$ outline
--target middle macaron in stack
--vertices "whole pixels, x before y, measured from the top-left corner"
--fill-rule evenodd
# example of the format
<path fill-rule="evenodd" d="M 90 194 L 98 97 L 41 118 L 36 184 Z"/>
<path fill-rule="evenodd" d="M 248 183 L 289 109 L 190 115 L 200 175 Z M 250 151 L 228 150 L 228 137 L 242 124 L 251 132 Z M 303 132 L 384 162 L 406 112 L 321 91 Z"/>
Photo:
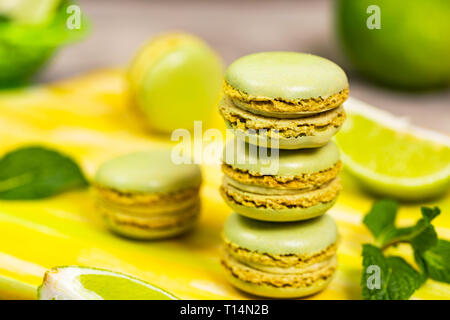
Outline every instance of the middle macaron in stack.
<path fill-rule="evenodd" d="M 338 175 L 342 167 L 337 146 L 331 139 L 345 121 L 345 113 L 342 105 L 348 96 L 348 82 L 344 71 L 331 61 L 314 55 L 291 52 L 265 52 L 242 57 L 231 64 L 226 73 L 224 84 L 224 97 L 219 106 L 219 110 L 229 128 L 233 130 L 235 138 L 229 141 L 224 151 L 222 170 L 224 174 L 220 192 L 227 205 L 235 211 L 227 220 L 223 234 L 224 246 L 222 265 L 231 284 L 246 292 L 267 297 L 300 297 L 316 293 L 324 289 L 331 280 L 336 267 L 337 230 L 334 220 L 325 214 L 335 203 L 341 189 L 341 184 Z M 321 239 L 327 239 L 326 243 L 316 247 Z M 304 247 L 309 242 L 314 248 Z"/>
<path fill-rule="evenodd" d="M 224 174 L 223 181 L 220 191 L 227 204 L 236 212 L 250 218 L 266 221 L 295 221 L 313 218 L 324 214 L 335 202 L 341 188 L 340 180 L 338 176 L 342 166 L 339 156 L 339 151 L 335 143 L 331 141 L 321 148 L 297 150 L 279 150 L 278 159 L 274 159 L 270 166 L 261 157 L 259 152 L 252 152 L 248 144 L 244 145 L 245 161 L 240 161 L 240 157 L 228 157 L 224 156 L 222 170 Z M 237 140 L 232 140 L 227 146 L 226 152 L 231 151 L 232 145 L 237 145 Z"/>

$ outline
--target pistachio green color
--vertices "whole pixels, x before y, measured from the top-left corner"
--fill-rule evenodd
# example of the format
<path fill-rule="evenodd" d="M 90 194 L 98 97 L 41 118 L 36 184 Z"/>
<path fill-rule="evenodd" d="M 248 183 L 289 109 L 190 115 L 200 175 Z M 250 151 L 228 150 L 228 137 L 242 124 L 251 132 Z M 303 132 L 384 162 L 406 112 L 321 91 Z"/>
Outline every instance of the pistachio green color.
<path fill-rule="evenodd" d="M 333 141 L 328 142 L 325 146 L 318 148 L 291 150 L 283 150 L 258 147 L 252 144 L 245 144 L 240 140 L 236 138 L 229 141 L 224 149 L 223 156 L 223 161 L 235 169 L 247 171 L 252 174 L 258 174 L 284 176 L 297 176 L 303 174 L 319 172 L 333 167 L 339 160 L 339 151 L 336 145 Z"/>
<path fill-rule="evenodd" d="M 143 222 L 154 222 L 160 220 L 165 214 L 154 217 L 148 216 L 146 220 L 143 216 L 137 218 L 129 214 L 127 223 L 118 223 L 114 217 L 114 213 L 104 214 L 103 219 L 106 225 L 111 231 L 120 236 L 131 239 L 142 240 L 158 240 L 177 236 L 186 232 L 193 228 L 197 222 L 198 216 L 200 213 L 200 206 L 198 205 L 190 208 L 186 208 L 182 211 L 176 212 L 172 212 L 168 211 L 164 213 L 167 215 L 171 215 L 181 214 L 189 210 L 192 214 L 192 218 L 179 224 L 175 224 L 157 228 L 142 225 Z"/>
<path fill-rule="evenodd" d="M 223 66 L 221 58 L 202 40 L 193 36 L 178 33 L 173 35 L 169 34 L 158 38 L 142 49 L 142 51 L 152 51 L 155 47 L 158 52 L 147 58 L 149 62 L 139 62 L 145 70 L 142 70 L 143 75 L 133 93 L 138 107 L 142 112 L 151 129 L 158 132 L 169 133 L 176 129 L 183 128 L 190 130 L 194 128 L 194 120 L 207 122 L 211 117 L 220 97 L 223 73 Z"/>
<path fill-rule="evenodd" d="M 275 209 L 260 207 L 250 207 L 238 204 L 225 198 L 224 199 L 228 206 L 237 213 L 246 217 L 263 221 L 278 222 L 283 222 L 298 221 L 310 219 L 323 215 L 327 211 L 336 203 L 336 199 L 329 202 L 323 203 L 321 202 L 315 205 L 306 208 L 298 207 L 294 207 L 283 209 Z"/>
<path fill-rule="evenodd" d="M 95 178 L 95 182 L 100 185 L 109 188 L 125 192 L 136 192 L 163 193 L 179 191 L 194 187 L 198 187 L 201 182 L 201 171 L 199 165 L 189 164 L 176 164 L 172 159 L 172 154 L 171 149 L 157 149 L 149 151 L 130 153 L 108 161 L 99 167 Z"/>
<path fill-rule="evenodd" d="M 320 130 L 316 130 L 313 135 L 301 135 L 297 137 L 292 137 L 286 138 L 280 135 L 276 135 L 273 137 L 268 137 L 267 135 L 261 134 L 259 130 L 254 130 L 251 132 L 250 130 L 234 129 L 230 123 L 225 120 L 225 123 L 228 129 L 232 130 L 235 135 L 240 136 L 242 140 L 254 145 L 261 146 L 266 146 L 270 148 L 278 148 L 284 150 L 292 150 L 316 148 L 323 146 L 328 143 L 339 130 L 339 128 L 333 126 L 329 126 Z"/>
<path fill-rule="evenodd" d="M 261 283 L 260 284 L 256 284 L 249 282 L 244 281 L 226 272 L 225 276 L 230 283 L 237 288 L 248 293 L 258 296 L 272 298 L 296 298 L 308 296 L 324 290 L 332 279 L 332 277 L 326 280 L 321 279 L 318 281 L 312 283 L 306 287 L 275 287 Z"/>
<path fill-rule="evenodd" d="M 324 98 L 338 93 L 348 87 L 348 80 L 343 70 L 336 64 L 324 58 L 310 54 L 291 52 L 263 52 L 249 55 L 240 58 L 231 64 L 227 70 L 225 76 L 225 80 L 230 86 L 251 96 L 273 98 L 282 98 L 288 100 L 294 100 L 314 98 L 320 97 Z"/>
<path fill-rule="evenodd" d="M 320 217 L 304 221 L 297 222 L 273 223 L 254 220 L 241 216 L 236 213 L 232 213 L 225 222 L 224 231 L 224 236 L 225 240 L 249 251 L 270 254 L 281 254 L 312 255 L 321 252 L 337 241 L 337 228 L 333 219 L 326 214 Z"/>

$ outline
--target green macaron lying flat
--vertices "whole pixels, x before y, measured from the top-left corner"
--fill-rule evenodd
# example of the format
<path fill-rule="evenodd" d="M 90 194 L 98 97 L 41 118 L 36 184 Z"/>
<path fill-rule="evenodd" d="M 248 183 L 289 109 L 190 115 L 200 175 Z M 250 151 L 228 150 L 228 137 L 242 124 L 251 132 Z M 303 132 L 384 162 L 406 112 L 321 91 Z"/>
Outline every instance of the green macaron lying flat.
<path fill-rule="evenodd" d="M 108 161 L 99 168 L 96 175 L 94 187 L 97 198 L 98 207 L 102 214 L 107 224 L 114 232 L 127 237 L 141 239 L 156 239 L 177 235 L 189 229 L 194 225 L 200 210 L 199 190 L 201 182 L 201 171 L 197 165 L 181 164 L 176 164 L 171 160 L 171 149 L 159 149 L 151 151 L 131 153 Z"/>
<path fill-rule="evenodd" d="M 341 186 L 338 176 L 342 166 L 337 146 L 331 141 L 323 147 L 314 149 L 288 150 L 279 150 L 278 155 L 271 154 L 270 162 L 262 156 L 267 149 L 253 148 L 248 144 L 244 144 L 237 139 L 229 141 L 224 151 L 222 170 L 225 175 L 220 190 L 221 194 L 228 206 L 238 213 L 253 219 L 278 222 L 304 220 L 322 215 L 334 204 L 338 196 Z M 240 146 L 246 149 L 239 151 Z"/>
<path fill-rule="evenodd" d="M 227 278 L 232 285 L 246 292 L 260 296 L 278 298 L 293 298 L 307 296 L 323 290 L 331 280 L 337 265 L 336 251 L 337 247 L 337 228 L 333 219 L 327 215 L 305 221 L 275 224 L 246 218 L 234 213 L 227 218 L 223 232 L 224 248 L 221 262 Z"/>
<path fill-rule="evenodd" d="M 314 148 L 326 144 L 337 131 L 345 120 L 345 112 L 341 106 L 348 96 L 348 82 L 344 71 L 338 66 L 329 60 L 309 54 L 290 52 L 264 52 L 250 55 L 240 58 L 230 65 L 225 76 L 224 89 L 225 97 L 218 107 L 228 127 L 243 135 L 246 141 L 258 145 L 278 147 L 282 149 Z"/>

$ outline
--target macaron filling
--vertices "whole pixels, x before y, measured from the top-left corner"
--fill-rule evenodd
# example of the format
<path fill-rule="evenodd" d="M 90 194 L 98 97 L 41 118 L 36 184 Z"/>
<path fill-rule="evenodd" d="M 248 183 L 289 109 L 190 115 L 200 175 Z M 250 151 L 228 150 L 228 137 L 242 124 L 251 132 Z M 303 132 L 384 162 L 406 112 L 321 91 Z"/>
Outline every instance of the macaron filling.
<path fill-rule="evenodd" d="M 277 189 L 305 189 L 317 187 L 334 179 L 338 175 L 342 168 L 342 161 L 338 161 L 330 168 L 311 173 L 300 173 L 296 175 L 264 175 L 257 172 L 235 168 L 225 163 L 222 166 L 222 172 L 231 179 L 242 184 L 260 186 Z"/>
<path fill-rule="evenodd" d="M 268 117 L 283 118 L 297 118 L 333 109 L 341 105 L 348 97 L 349 91 L 347 87 L 339 92 L 324 98 L 319 96 L 319 97 L 303 99 L 286 99 L 281 97 L 275 98 L 260 96 L 253 96 L 235 88 L 234 88 L 225 81 L 223 86 L 223 90 L 227 97 L 231 99 L 234 104 L 240 108 L 250 112 Z"/>
<path fill-rule="evenodd" d="M 160 204 L 165 204 L 168 202 L 183 202 L 197 196 L 199 191 L 199 186 L 187 188 L 179 191 L 154 193 L 122 191 L 100 185 L 94 183 L 94 190 L 98 197 L 117 204 L 125 205 L 150 206 L 148 205 L 156 206 Z"/>
<path fill-rule="evenodd" d="M 198 194 L 198 187 L 165 194 L 125 193 L 103 188 L 98 186 L 95 191 L 97 194 L 97 207 L 109 227 L 115 232 L 122 235 L 137 238 L 144 238 L 148 239 L 165 237 L 177 234 L 191 228 L 197 219 L 200 211 L 200 200 Z"/>
<path fill-rule="evenodd" d="M 113 214 L 109 214 L 112 212 L 105 212 L 104 219 L 109 228 L 114 232 L 122 236 L 129 237 L 135 239 L 142 239 L 146 240 L 155 239 L 160 239 L 174 236 L 185 232 L 192 228 L 197 220 L 200 211 L 199 206 L 179 212 L 179 215 L 147 217 L 135 218 L 131 219 L 129 215 Z"/>
<path fill-rule="evenodd" d="M 298 269 L 294 273 L 292 268 L 285 268 L 285 270 L 278 268 L 276 272 L 258 269 L 253 266 L 250 266 L 236 259 L 232 256 L 226 253 L 225 254 L 222 260 L 222 264 L 226 271 L 235 277 L 242 281 L 254 284 L 269 286 L 277 288 L 284 288 L 288 287 L 297 288 L 303 288 L 318 284 L 317 282 L 329 280 L 333 275 L 337 266 L 337 260 L 336 255 L 326 260 L 319 262 L 306 268 Z"/>
<path fill-rule="evenodd" d="M 300 268 L 309 266 L 327 260 L 336 255 L 337 249 L 337 245 L 335 242 L 322 250 L 312 254 L 285 254 L 263 253 L 256 251 L 252 251 L 231 242 L 224 238 L 224 250 L 229 254 L 235 257 L 235 259 L 239 260 L 248 265 L 257 265 L 284 269 L 287 268 Z"/>
<path fill-rule="evenodd" d="M 169 215 L 165 214 L 164 215 L 144 216 L 130 218 L 128 214 L 120 212 L 104 211 L 104 217 L 109 220 L 117 226 L 119 225 L 124 226 L 131 226 L 135 228 L 146 230 L 164 229 L 168 229 L 170 227 L 183 226 L 187 222 L 192 221 L 196 219 L 199 213 L 199 208 L 200 206 L 198 202 L 197 204 L 187 209 Z"/>
<path fill-rule="evenodd" d="M 224 98 L 219 105 L 219 110 L 229 127 L 236 130 L 248 131 L 249 130 L 266 130 L 265 135 L 271 138 L 294 138 L 304 136 L 313 136 L 320 133 L 324 133 L 332 129 L 336 130 L 342 125 L 346 117 L 344 109 L 340 106 L 332 110 L 306 117 L 294 119 L 278 119 L 265 117 L 246 111 L 235 106 L 229 98 Z"/>

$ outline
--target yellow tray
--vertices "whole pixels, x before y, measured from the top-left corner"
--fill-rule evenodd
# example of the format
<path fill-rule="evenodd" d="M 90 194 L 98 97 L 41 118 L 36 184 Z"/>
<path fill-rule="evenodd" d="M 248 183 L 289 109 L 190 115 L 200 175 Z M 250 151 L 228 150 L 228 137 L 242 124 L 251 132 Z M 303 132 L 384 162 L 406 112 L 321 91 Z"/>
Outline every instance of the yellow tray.
<path fill-rule="evenodd" d="M 193 232 L 178 239 L 156 242 L 134 242 L 114 236 L 105 229 L 96 211 L 89 191 L 72 192 L 48 199 L 37 201 L 0 201 L 0 299 L 36 299 L 36 287 L 41 283 L 44 272 L 53 266 L 70 265 L 81 265 L 105 268 L 130 274 L 162 287 L 183 299 L 245 299 L 250 297 L 232 288 L 224 279 L 219 265 L 220 235 L 223 222 L 230 210 L 223 202 L 218 192 L 221 174 L 218 167 L 206 164 L 203 168 L 205 181 L 202 191 L 203 211 L 199 224 Z M 0 154 L 22 145 L 39 144 L 54 147 L 76 158 L 82 166 L 88 177 L 92 177 L 98 165 L 103 161 L 121 153 L 149 148 L 170 143 L 166 138 L 150 136 L 129 111 L 124 78 L 121 70 L 105 70 L 54 85 L 0 93 Z M 337 204 L 329 213 L 337 220 L 341 238 L 339 250 L 339 268 L 335 278 L 327 290 L 310 298 L 317 299 L 360 299 L 361 244 L 372 240 L 360 221 L 371 205 L 374 199 L 360 191 L 351 179 L 343 175 L 344 189 Z M 430 280 L 414 294 L 414 298 L 431 299 L 441 299 L 450 298 L 450 285 L 441 284 Z M 440 237 L 450 239 L 450 195 L 430 205 L 439 205 L 443 212 L 435 222 Z M 419 205 L 403 206 L 399 216 L 399 224 L 411 224 L 420 216 Z M 395 251 L 401 255 L 410 256 L 407 247 L 401 247 Z M 222 121 L 217 119 L 215 125 L 222 128 Z"/>

